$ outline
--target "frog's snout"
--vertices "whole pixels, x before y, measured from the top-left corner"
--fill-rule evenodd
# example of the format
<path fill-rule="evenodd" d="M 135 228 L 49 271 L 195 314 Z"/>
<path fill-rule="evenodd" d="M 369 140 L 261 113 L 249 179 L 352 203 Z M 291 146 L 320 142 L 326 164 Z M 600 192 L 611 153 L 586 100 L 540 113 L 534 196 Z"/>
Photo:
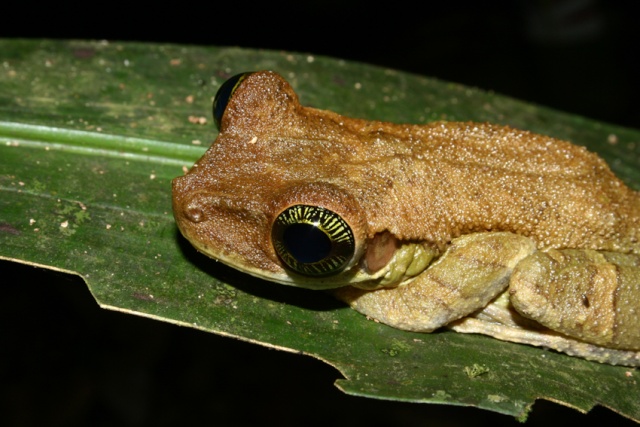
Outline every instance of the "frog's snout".
<path fill-rule="evenodd" d="M 186 223 L 198 224 L 206 221 L 208 216 L 205 199 L 203 200 L 202 194 L 198 192 L 193 192 L 182 196 L 179 192 L 174 191 L 173 206 L 174 217 L 175 217 L 179 225 Z"/>
<path fill-rule="evenodd" d="M 206 222 L 212 219 L 212 216 L 215 216 L 214 212 L 218 204 L 218 200 L 210 195 L 202 192 L 195 192 L 188 195 L 182 199 L 181 203 L 174 207 L 174 212 L 175 216 L 180 218 L 183 222 L 194 224 L 198 224 Z"/>
<path fill-rule="evenodd" d="M 221 217 L 250 216 L 260 215 L 260 210 L 253 207 L 251 202 L 236 198 L 232 198 L 205 191 L 195 191 L 183 198 L 176 213 L 184 219 L 195 224 L 213 221 L 219 221 Z"/>

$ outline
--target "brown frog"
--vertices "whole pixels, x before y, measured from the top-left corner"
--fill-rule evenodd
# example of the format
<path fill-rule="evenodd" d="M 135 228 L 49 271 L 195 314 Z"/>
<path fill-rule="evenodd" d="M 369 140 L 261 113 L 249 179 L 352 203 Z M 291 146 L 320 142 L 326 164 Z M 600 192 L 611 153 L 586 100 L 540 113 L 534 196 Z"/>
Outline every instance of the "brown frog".
<path fill-rule="evenodd" d="M 286 285 L 315 289 L 327 289 L 357 310 L 381 322 L 406 330 L 429 332 L 444 326 L 460 332 L 482 333 L 504 340 L 547 347 L 569 354 L 606 363 L 640 366 L 640 196 L 618 180 L 600 157 L 572 143 L 495 124 L 463 122 L 436 122 L 423 125 L 397 124 L 357 119 L 301 105 L 291 86 L 279 74 L 264 71 L 236 75 L 223 84 L 214 100 L 214 117 L 220 131 L 215 143 L 187 174 L 173 181 L 173 210 L 180 232 L 201 252 L 249 274 Z"/>

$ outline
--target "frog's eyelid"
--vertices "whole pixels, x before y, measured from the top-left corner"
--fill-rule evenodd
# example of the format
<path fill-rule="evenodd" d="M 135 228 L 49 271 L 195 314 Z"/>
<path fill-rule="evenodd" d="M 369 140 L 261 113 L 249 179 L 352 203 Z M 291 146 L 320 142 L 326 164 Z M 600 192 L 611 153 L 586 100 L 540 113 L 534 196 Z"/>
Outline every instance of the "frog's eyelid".
<path fill-rule="evenodd" d="M 214 98 L 212 109 L 214 121 L 218 130 L 220 130 L 222 118 L 229 101 L 232 97 L 234 93 L 244 80 L 246 78 L 255 72 L 244 72 L 235 75 L 226 80 L 219 88 Z"/>

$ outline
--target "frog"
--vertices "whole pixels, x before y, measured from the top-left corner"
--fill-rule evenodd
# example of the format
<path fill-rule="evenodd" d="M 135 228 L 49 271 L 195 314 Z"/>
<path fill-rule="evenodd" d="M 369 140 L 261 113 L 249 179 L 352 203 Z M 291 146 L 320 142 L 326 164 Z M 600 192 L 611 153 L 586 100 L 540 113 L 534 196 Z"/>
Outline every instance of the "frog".
<path fill-rule="evenodd" d="M 179 232 L 200 252 L 245 273 L 270 282 L 327 292 L 376 322 L 407 331 L 429 334 L 443 330 L 486 335 L 500 340 L 541 347 L 596 362 L 640 367 L 640 195 L 617 178 L 604 160 L 581 145 L 501 124 L 460 121 L 436 121 L 420 124 L 402 124 L 348 117 L 334 112 L 302 105 L 291 85 L 279 74 L 268 70 L 234 74 L 219 87 L 213 102 L 213 117 L 219 132 L 214 142 L 190 170 L 172 181 L 173 212 Z"/>

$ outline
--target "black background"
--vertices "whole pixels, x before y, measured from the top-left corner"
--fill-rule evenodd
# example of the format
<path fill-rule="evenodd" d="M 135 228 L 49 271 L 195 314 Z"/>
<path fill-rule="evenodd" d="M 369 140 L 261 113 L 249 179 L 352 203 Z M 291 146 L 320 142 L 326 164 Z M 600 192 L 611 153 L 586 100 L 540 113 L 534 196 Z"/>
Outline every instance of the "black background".
<path fill-rule="evenodd" d="M 400 0 L 377 3 L 353 0 L 293 1 L 265 2 L 223 2 L 158 4 L 143 7 L 133 2 L 125 5 L 114 3 L 59 2 L 53 5 L 16 4 L 10 13 L 4 13 L 0 36 L 129 40 L 262 48 L 313 53 L 366 62 L 474 86 L 601 120 L 640 128 L 640 93 L 639 26 L 636 1 L 602 0 L 503 0 L 488 2 L 468 0 L 418 3 Z"/>
<path fill-rule="evenodd" d="M 640 39 L 634 2 L 574 0 L 450 1 L 446 5 L 401 1 L 381 3 L 349 0 L 304 2 L 135 4 L 64 2 L 43 6 L 32 4 L 3 6 L 0 36 L 124 40 L 249 47 L 305 52 L 361 61 L 471 85 L 600 120 L 640 128 L 638 43 Z M 0 425 L 16 426 L 69 425 L 177 425 L 334 424 L 355 426 L 402 425 L 518 425 L 513 418 L 475 409 L 371 400 L 344 395 L 331 385 L 340 373 L 320 361 L 159 322 L 99 309 L 81 280 L 75 277 L 0 261 L 0 290 Z M 601 422 L 632 423 L 606 409 L 597 408 L 587 416 L 549 402 L 537 402 L 528 424 Z"/>

